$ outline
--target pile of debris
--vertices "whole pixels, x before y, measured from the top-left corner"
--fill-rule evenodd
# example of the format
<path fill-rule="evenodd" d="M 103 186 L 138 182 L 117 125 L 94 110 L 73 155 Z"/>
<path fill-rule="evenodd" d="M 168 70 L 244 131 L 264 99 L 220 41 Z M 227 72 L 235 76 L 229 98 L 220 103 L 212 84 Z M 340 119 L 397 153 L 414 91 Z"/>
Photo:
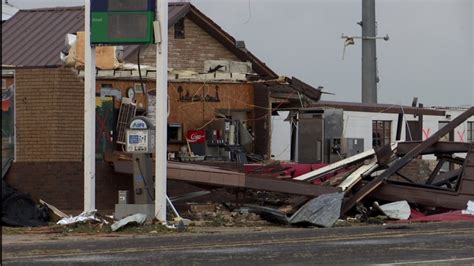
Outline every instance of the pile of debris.
<path fill-rule="evenodd" d="M 409 214 L 398 219 L 408 219 L 411 215 L 409 203 L 419 208 L 423 208 L 432 212 L 434 208 L 439 212 L 464 209 L 469 201 L 474 199 L 474 143 L 454 142 L 443 142 L 439 140 L 474 114 L 474 107 L 472 107 L 424 141 L 420 142 L 399 142 L 382 148 L 376 151 L 372 149 L 299 176 L 293 179 L 303 182 L 320 184 L 324 186 L 337 187 L 340 192 L 324 194 L 312 199 L 291 215 L 274 209 L 261 210 L 273 216 L 278 216 L 290 223 L 306 221 L 311 224 L 322 226 L 332 226 L 339 217 L 344 217 L 357 209 L 361 213 L 361 204 L 370 200 L 376 200 L 389 202 L 406 200 L 406 204 L 399 205 L 395 204 L 396 211 L 402 211 Z M 408 176 L 402 170 L 415 159 L 427 154 L 431 154 L 437 157 L 437 164 L 428 176 L 422 178 L 415 178 Z M 465 158 L 457 157 L 461 153 L 466 154 Z"/>

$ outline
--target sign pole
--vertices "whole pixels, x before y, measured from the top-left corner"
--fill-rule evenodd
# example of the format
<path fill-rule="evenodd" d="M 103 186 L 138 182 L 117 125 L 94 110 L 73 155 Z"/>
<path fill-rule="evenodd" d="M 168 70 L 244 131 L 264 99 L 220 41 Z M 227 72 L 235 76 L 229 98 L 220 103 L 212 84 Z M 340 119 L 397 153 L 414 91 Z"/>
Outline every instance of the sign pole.
<path fill-rule="evenodd" d="M 85 0 L 85 34 L 84 75 L 84 211 L 91 211 L 95 210 L 95 127 L 95 118 L 96 114 L 95 105 L 96 79 L 95 63 L 95 47 L 91 47 L 90 37 L 91 27 L 91 0 Z"/>
<path fill-rule="evenodd" d="M 166 207 L 167 173 L 167 94 L 168 88 L 167 83 L 168 75 L 167 71 L 168 65 L 168 0 L 157 0 L 156 4 L 158 19 L 160 27 L 161 42 L 157 39 L 156 48 L 156 106 L 155 110 L 156 114 L 155 155 L 155 213 L 156 219 L 166 225 Z"/>

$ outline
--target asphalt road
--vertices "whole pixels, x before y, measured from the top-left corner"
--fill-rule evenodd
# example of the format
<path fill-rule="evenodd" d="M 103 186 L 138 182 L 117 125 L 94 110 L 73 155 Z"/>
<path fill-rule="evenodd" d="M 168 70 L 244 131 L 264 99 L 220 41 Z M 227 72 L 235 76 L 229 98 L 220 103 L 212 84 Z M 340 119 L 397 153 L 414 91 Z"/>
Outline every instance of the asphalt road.
<path fill-rule="evenodd" d="M 192 233 L 181 233 L 165 235 L 146 236 L 106 237 L 87 239 L 68 238 L 51 241 L 17 243 L 13 242 L 2 244 L 2 265 L 74 265 L 78 264 L 99 265 L 330 265 L 402 264 L 407 265 L 474 265 L 474 223 L 446 223 L 399 225 L 349 227 L 325 229 L 316 228 L 298 229 L 283 229 L 260 232 L 244 229 L 236 232 Z"/>

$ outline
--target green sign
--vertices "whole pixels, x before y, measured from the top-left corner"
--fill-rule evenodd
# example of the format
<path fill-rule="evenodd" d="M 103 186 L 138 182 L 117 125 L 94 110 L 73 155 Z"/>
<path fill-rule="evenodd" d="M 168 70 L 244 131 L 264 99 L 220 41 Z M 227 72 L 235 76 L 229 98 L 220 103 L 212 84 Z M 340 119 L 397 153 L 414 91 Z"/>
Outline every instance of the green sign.
<path fill-rule="evenodd" d="M 91 12 L 91 44 L 150 44 L 154 43 L 153 26 L 154 16 L 154 12 L 148 11 L 122 11 L 118 12 Z"/>

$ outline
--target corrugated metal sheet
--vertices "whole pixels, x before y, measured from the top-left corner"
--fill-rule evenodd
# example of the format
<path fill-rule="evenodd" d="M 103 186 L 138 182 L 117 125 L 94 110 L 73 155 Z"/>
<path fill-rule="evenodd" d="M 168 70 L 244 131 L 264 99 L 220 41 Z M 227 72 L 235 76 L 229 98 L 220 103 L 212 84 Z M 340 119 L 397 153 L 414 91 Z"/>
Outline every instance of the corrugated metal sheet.
<path fill-rule="evenodd" d="M 48 66 L 61 65 L 59 53 L 65 46 L 64 42 L 66 33 L 73 33 L 84 29 L 83 7 L 76 7 L 74 8 L 62 8 L 46 9 L 24 10 L 20 11 L 9 20 L 2 25 L 2 65 L 31 66 Z"/>
<path fill-rule="evenodd" d="M 2 65 L 7 65 L 29 67 L 46 67 L 63 65 L 58 54 L 65 46 L 64 42 L 66 33 L 73 33 L 84 30 L 84 7 L 62 7 L 56 8 L 22 10 L 2 25 Z M 190 8 L 190 3 L 169 3 L 169 26 L 173 25 L 180 19 L 186 15 Z M 125 47 L 124 55 L 130 54 L 130 51 L 136 49 L 138 45 L 131 45 Z"/>

